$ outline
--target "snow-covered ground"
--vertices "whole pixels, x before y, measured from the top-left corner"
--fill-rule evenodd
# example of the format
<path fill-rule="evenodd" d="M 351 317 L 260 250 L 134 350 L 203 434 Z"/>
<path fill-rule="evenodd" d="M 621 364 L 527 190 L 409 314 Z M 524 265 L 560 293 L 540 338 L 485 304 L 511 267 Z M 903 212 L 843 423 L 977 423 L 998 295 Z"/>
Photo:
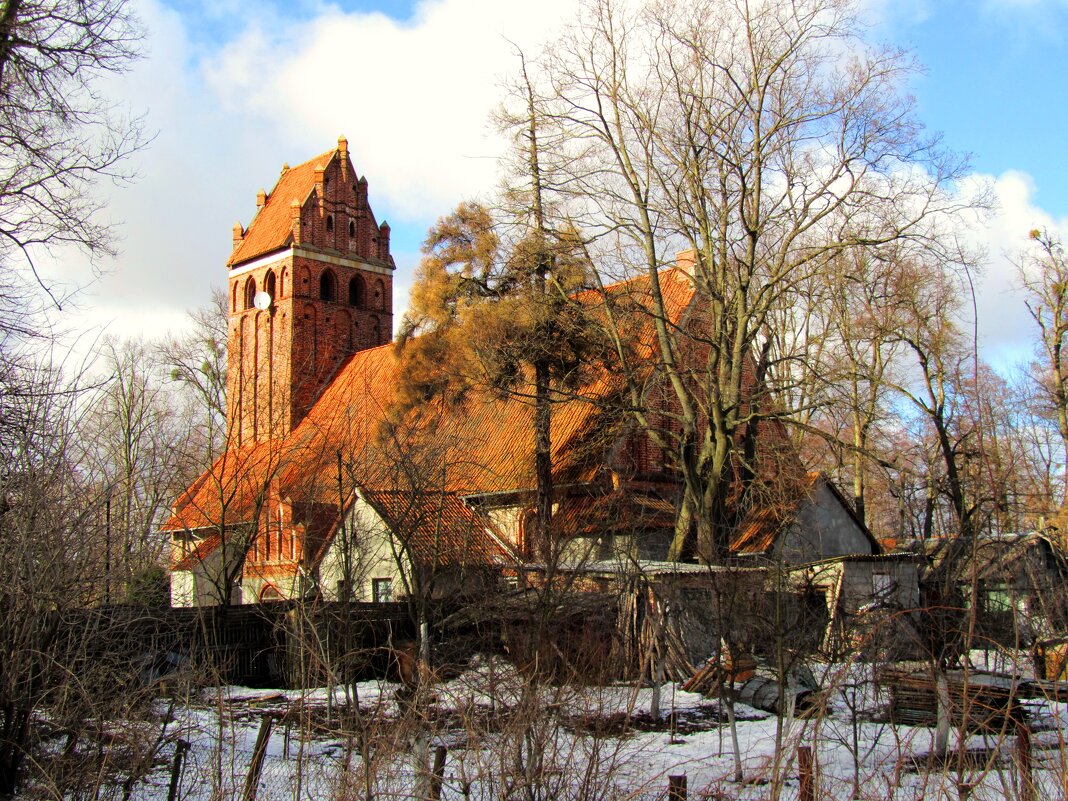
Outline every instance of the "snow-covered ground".
<path fill-rule="evenodd" d="M 504 662 L 482 661 L 458 677 L 436 686 L 426 703 L 406 704 L 400 685 L 372 681 L 334 690 L 280 691 L 230 687 L 204 691 L 176 708 L 171 734 L 191 742 L 177 797 L 191 801 L 240 798 L 262 719 L 275 718 L 257 790 L 260 800 L 408 798 L 415 783 L 413 752 L 421 742 L 431 763 L 437 746 L 446 748 L 441 796 L 444 801 L 475 799 L 651 799 L 664 797 L 669 775 L 686 774 L 689 798 L 798 798 L 797 745 L 811 746 L 818 767 L 817 798 L 853 798 L 854 763 L 859 777 L 859 799 L 962 798 L 961 787 L 976 801 L 1023 798 L 1014 759 L 1016 737 L 971 735 L 950 741 L 955 753 L 944 768 L 928 764 L 935 734 L 931 728 L 891 726 L 885 720 L 884 700 L 873 691 L 869 666 L 831 666 L 818 678 L 827 695 L 824 714 L 781 721 L 771 714 L 736 703 L 738 747 L 744 782 L 734 782 L 734 751 L 726 714 L 717 701 L 668 685 L 661 691 L 662 722 L 651 720 L 652 689 L 627 687 L 531 687 Z M 1034 775 L 1041 801 L 1066 798 L 1068 707 L 1043 700 L 1027 702 L 1033 729 Z M 169 770 L 162 768 L 135 790 L 135 797 L 167 799 Z M 776 742 L 782 742 L 780 764 L 775 765 Z M 363 738 L 343 733 L 363 731 Z"/>

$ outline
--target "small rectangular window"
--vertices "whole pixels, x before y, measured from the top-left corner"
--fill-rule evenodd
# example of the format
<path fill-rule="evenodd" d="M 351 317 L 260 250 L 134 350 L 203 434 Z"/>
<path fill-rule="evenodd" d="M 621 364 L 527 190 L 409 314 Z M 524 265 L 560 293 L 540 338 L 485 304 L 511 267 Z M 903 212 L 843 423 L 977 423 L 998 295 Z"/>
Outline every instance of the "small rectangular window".
<path fill-rule="evenodd" d="M 372 580 L 373 600 L 377 603 L 388 603 L 392 601 L 392 580 L 388 578 L 377 578 Z"/>

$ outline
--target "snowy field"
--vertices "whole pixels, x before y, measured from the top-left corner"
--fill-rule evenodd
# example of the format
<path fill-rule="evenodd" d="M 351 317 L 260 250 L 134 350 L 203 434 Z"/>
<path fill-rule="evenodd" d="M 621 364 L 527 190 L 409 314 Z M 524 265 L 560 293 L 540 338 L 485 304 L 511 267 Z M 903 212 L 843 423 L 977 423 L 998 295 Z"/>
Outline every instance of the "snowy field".
<path fill-rule="evenodd" d="M 736 766 L 726 711 L 717 701 L 668 685 L 661 690 L 661 721 L 651 719 L 652 689 L 627 687 L 532 687 L 503 662 L 483 662 L 451 681 L 433 686 L 430 697 L 408 703 L 401 685 L 370 681 L 343 688 L 285 692 L 234 687 L 204 690 L 177 705 L 158 770 L 134 789 L 133 798 L 167 799 L 175 741 L 180 737 L 190 743 L 175 797 L 191 801 L 242 798 L 263 718 L 274 719 L 255 796 L 262 801 L 407 798 L 419 787 L 415 766 L 444 756 L 440 797 L 448 801 L 475 799 L 664 799 L 670 775 L 686 775 L 689 799 L 798 799 L 797 746 L 811 747 L 817 767 L 816 799 L 1026 799 L 1016 760 L 1016 738 L 1011 733 L 979 735 L 953 731 L 949 759 L 932 762 L 933 728 L 895 726 L 885 722 L 885 699 L 873 690 L 870 666 L 828 668 L 820 678 L 826 700 L 820 713 L 786 719 L 735 703 L 736 728 L 743 782 L 734 781 Z M 1042 800 L 1065 799 L 1067 707 L 1052 701 L 1025 701 L 1032 730 L 1035 797 Z"/>

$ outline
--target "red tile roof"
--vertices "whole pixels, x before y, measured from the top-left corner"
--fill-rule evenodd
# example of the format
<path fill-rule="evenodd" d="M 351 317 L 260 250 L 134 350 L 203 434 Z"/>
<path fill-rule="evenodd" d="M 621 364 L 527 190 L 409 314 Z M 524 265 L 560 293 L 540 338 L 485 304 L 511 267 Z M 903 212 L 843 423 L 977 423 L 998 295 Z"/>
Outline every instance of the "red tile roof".
<path fill-rule="evenodd" d="M 336 149 L 321 154 L 308 161 L 284 171 L 268 196 L 265 206 L 259 210 L 246 230 L 243 241 L 233 251 L 227 263 L 233 266 L 287 246 L 292 242 L 292 207 L 294 200 L 303 206 L 314 186 L 316 167 L 326 167 L 337 153 Z"/>
<path fill-rule="evenodd" d="M 807 472 L 803 480 L 790 487 L 779 481 L 772 489 L 780 496 L 775 502 L 757 503 L 741 521 L 729 546 L 731 553 L 741 555 L 766 555 L 773 547 L 778 536 L 792 524 L 795 519 L 803 501 L 811 497 L 819 484 L 825 484 L 871 542 L 874 553 L 880 553 L 880 546 L 864 525 L 855 515 L 851 507 L 834 486 L 821 472 Z"/>
<path fill-rule="evenodd" d="M 561 499 L 559 511 L 553 516 L 553 525 L 561 537 L 587 537 L 615 533 L 624 528 L 629 531 L 671 531 L 674 527 L 678 510 L 673 502 L 657 496 L 625 488 L 605 495 L 580 496 Z"/>
<path fill-rule="evenodd" d="M 800 486 L 775 502 L 756 505 L 739 524 L 729 546 L 731 553 L 746 555 L 760 555 L 768 553 L 780 533 L 793 522 L 803 500 L 808 497 L 822 475 L 818 472 L 809 472 Z"/>
<path fill-rule="evenodd" d="M 216 531 L 203 539 L 191 550 L 175 555 L 177 558 L 171 558 L 171 571 L 189 571 L 198 565 L 214 551 L 221 544 L 221 536 Z"/>
<path fill-rule="evenodd" d="M 396 490 L 364 491 L 364 496 L 384 520 L 401 543 L 417 561 L 444 565 L 483 564 L 505 564 L 516 561 L 516 556 L 504 543 L 487 518 L 471 509 L 453 492 L 412 492 Z"/>
<path fill-rule="evenodd" d="M 398 360 L 391 344 L 352 354 L 297 427 L 288 437 L 228 451 L 179 498 L 163 530 L 182 530 L 253 519 L 263 505 L 267 486 L 274 482 L 280 495 L 295 502 L 308 501 L 338 505 L 336 455 L 339 450 L 353 481 L 372 490 L 408 487 L 399 471 L 413 468 L 404 459 L 434 462 L 436 487 L 453 493 L 468 494 L 534 488 L 532 404 L 514 395 L 502 396 L 491 391 L 471 392 L 461 406 L 427 405 L 413 413 L 414 428 L 405 426 L 406 442 L 390 441 L 388 417 L 396 385 Z M 607 450 L 620 434 L 622 422 L 608 401 L 623 386 L 620 377 L 604 369 L 590 376 L 577 392 L 552 406 L 553 478 L 559 483 L 591 480 L 606 460 Z M 661 275 L 670 314 L 677 320 L 692 296 L 692 284 L 669 269 Z M 635 304 L 648 299 L 648 280 L 643 278 L 613 287 L 610 293 L 621 302 Z M 632 337 L 638 341 L 651 337 L 651 322 L 633 323 Z M 625 315 L 632 320 L 645 315 Z"/>
<path fill-rule="evenodd" d="M 533 405 L 515 395 L 500 395 L 488 390 L 469 393 L 462 405 L 428 404 L 413 412 L 401 427 L 391 426 L 390 411 L 398 379 L 398 359 L 392 344 L 355 353 L 345 362 L 296 429 L 285 439 L 257 443 L 225 454 L 181 496 L 163 530 L 181 530 L 255 519 L 269 488 L 293 502 L 296 525 L 300 502 L 338 508 L 337 454 L 341 452 L 347 496 L 357 485 L 387 519 L 416 513 L 429 522 L 417 525 L 416 551 L 443 537 L 446 551 L 457 555 L 469 548 L 495 561 L 507 553 L 494 538 L 489 525 L 461 502 L 462 495 L 533 489 Z M 592 372 L 574 394 L 560 400 L 552 408 L 552 448 L 554 479 L 558 486 L 593 481 L 611 458 L 611 451 L 625 432 L 627 420 L 616 402 L 623 387 L 623 378 L 609 368 Z M 624 336 L 650 378 L 656 366 L 655 331 L 648 309 L 652 303 L 648 277 L 642 277 L 607 288 Z M 730 547 L 737 554 L 766 552 L 791 510 L 780 504 L 761 507 L 745 520 Z M 604 496 L 562 507 L 557 523 L 576 535 L 605 524 L 606 517 L 620 511 L 619 500 Z M 684 271 L 671 269 L 661 272 L 660 281 L 672 325 L 680 323 L 693 298 L 693 285 Z M 628 508 L 653 528 L 670 527 L 674 513 L 670 503 L 650 497 L 644 506 Z M 437 515 L 428 515 L 430 500 L 414 501 L 428 486 L 441 503 Z M 772 449 L 789 449 L 788 436 L 775 428 Z M 601 293 L 587 292 L 578 298 L 591 306 L 604 302 Z M 807 491 L 816 479 L 809 477 L 803 489 Z M 328 543 L 330 533 L 325 531 L 319 543 Z"/>

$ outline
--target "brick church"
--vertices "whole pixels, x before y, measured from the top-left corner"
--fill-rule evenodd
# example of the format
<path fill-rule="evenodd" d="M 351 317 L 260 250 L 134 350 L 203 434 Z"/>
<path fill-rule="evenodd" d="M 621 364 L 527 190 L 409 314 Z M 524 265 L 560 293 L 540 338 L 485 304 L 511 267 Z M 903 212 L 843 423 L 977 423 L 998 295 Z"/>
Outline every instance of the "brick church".
<path fill-rule="evenodd" d="M 399 366 L 391 341 L 393 262 L 388 224 L 378 223 L 369 203 L 367 180 L 356 173 L 344 138 L 335 148 L 295 167 L 284 166 L 273 190 L 257 195 L 257 212 L 247 228 L 235 224 L 228 268 L 229 324 L 227 393 L 228 433 L 224 454 L 178 498 L 163 530 L 171 539 L 172 604 L 248 603 L 299 597 L 387 602 L 418 591 L 439 596 L 513 586 L 539 567 L 529 540 L 535 525 L 532 407 L 521 399 L 488 391 L 471 393 L 461 408 L 429 405 L 399 422 L 391 412 Z M 612 370 L 593 371 L 576 393 L 553 407 L 552 449 L 556 504 L 553 524 L 562 560 L 611 572 L 614 564 L 661 564 L 674 528 L 678 487 L 664 456 L 610 401 L 622 387 Z M 787 556 L 795 561 L 877 551 L 878 547 L 832 486 L 818 476 L 805 476 L 792 451 L 775 446 L 800 486 L 794 508 L 755 510 L 730 547 L 738 557 Z M 653 354 L 648 277 L 613 285 L 607 293 L 634 318 L 629 331 L 637 351 Z M 669 315 L 682 322 L 695 299 L 686 258 L 659 276 Z M 655 382 L 652 356 L 644 369 Z"/>

